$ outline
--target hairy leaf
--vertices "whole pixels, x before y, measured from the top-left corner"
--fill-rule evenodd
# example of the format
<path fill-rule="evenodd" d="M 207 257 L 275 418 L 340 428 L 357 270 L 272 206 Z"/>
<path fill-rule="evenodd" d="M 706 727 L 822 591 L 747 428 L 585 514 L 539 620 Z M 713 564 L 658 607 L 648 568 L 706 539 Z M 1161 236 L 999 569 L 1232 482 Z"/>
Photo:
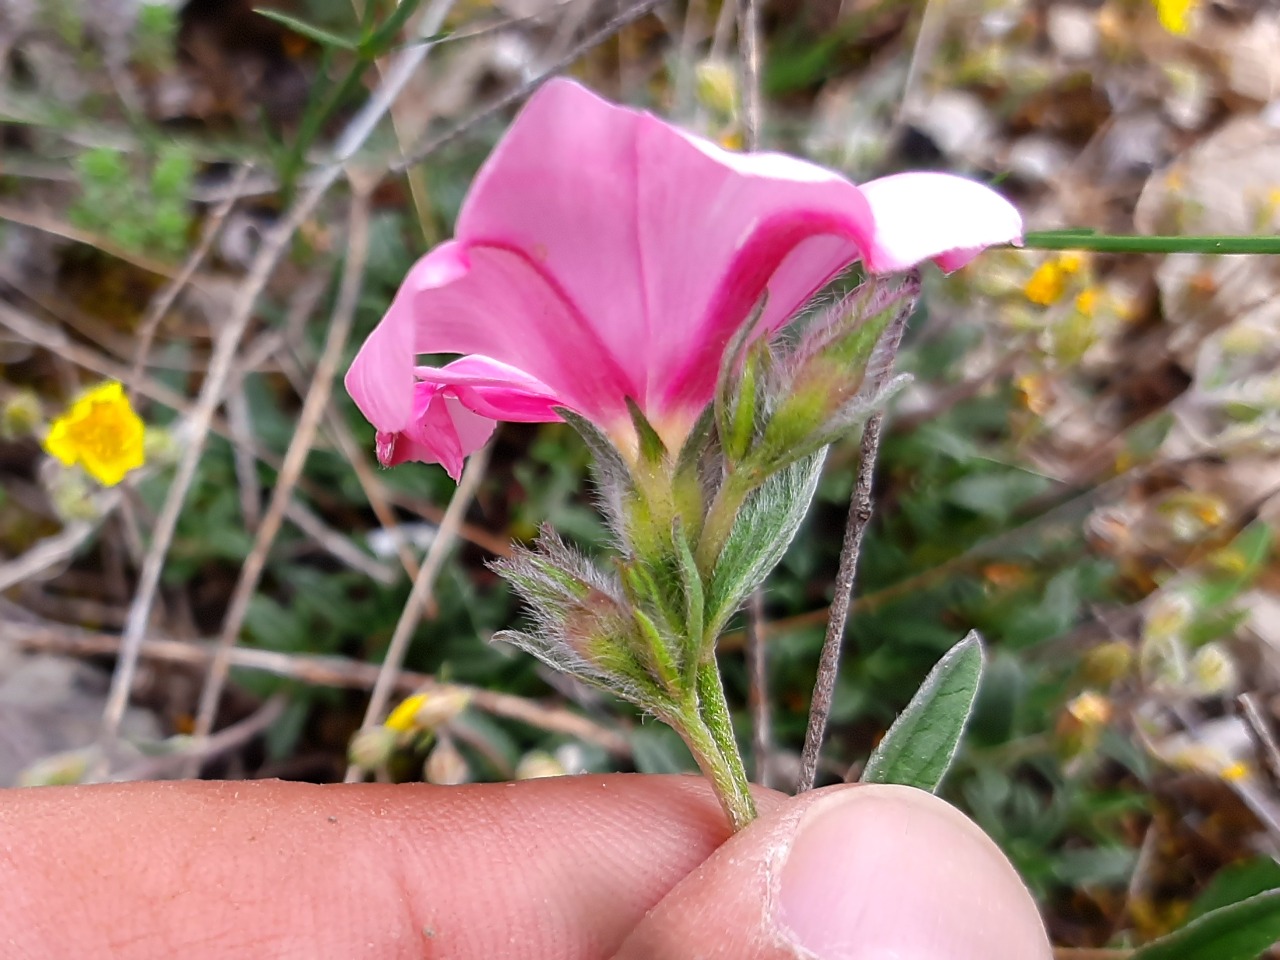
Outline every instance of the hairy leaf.
<path fill-rule="evenodd" d="M 979 634 L 972 632 L 937 663 L 904 711 L 897 719 L 870 757 L 861 778 L 863 782 L 902 784 L 935 792 L 952 762 L 973 708 L 984 663 L 984 654 Z"/>
<path fill-rule="evenodd" d="M 1272 890 L 1207 913 L 1183 927 L 1146 945 L 1133 954 L 1131 960 L 1253 960 L 1280 940 L 1280 890 Z"/>
<path fill-rule="evenodd" d="M 716 562 L 707 594 L 704 614 L 708 635 L 715 636 L 750 592 L 760 585 L 781 559 L 805 516 L 815 493 L 826 454 L 825 447 L 770 477 L 749 496 L 733 527 Z"/>

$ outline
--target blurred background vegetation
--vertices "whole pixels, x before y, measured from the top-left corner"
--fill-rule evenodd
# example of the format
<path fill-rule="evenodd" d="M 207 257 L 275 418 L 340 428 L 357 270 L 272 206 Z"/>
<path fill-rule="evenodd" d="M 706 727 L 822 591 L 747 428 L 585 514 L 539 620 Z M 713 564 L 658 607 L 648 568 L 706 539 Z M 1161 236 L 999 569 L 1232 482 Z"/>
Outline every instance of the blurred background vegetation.
<path fill-rule="evenodd" d="M 0 785 L 188 775 L 340 780 L 413 580 L 425 564 L 432 583 L 403 662 L 381 672 L 397 701 L 421 689 L 439 710 L 388 735 L 358 740 L 358 758 L 379 778 L 452 782 L 595 770 L 682 771 L 693 765 L 673 733 L 487 639 L 521 615 L 485 562 L 548 523 L 589 550 L 603 545 L 580 441 L 564 426 L 505 426 L 465 495 L 436 467 L 376 468 L 372 432 L 336 381 L 416 257 L 448 233 L 471 176 L 513 111 L 489 108 L 572 55 L 571 72 L 607 95 L 651 108 L 732 147 L 742 141 L 735 7 L 711 0 L 634 5 L 616 0 L 426 0 L 275 0 L 270 18 L 240 0 L 0 0 Z M 1279 884 L 1280 811 L 1270 735 L 1280 701 L 1280 568 L 1275 557 L 1280 261 L 1261 257 L 1065 255 L 995 250 L 947 281 L 932 271 L 902 359 L 914 379 L 891 413 L 822 777 L 851 777 L 935 660 L 971 628 L 988 639 L 992 658 L 973 725 L 945 793 L 997 839 L 1040 899 L 1055 943 L 1080 947 L 1140 943 L 1215 905 Z M 1145 0 L 783 0 L 762 4 L 764 143 L 866 178 L 899 169 L 944 168 L 995 183 L 1018 202 L 1032 229 L 1087 227 L 1118 232 L 1274 233 L 1280 216 L 1280 12 L 1254 0 L 1192 4 L 1187 22 Z M 775 787 L 793 782 L 857 456 L 854 442 L 832 452 L 816 507 L 762 599 L 773 746 L 763 766 Z M 146 464 L 111 489 L 43 451 L 47 425 L 103 380 L 121 381 L 146 426 Z M 722 667 L 749 746 L 748 680 L 740 630 L 723 646 Z M 127 712 L 107 688 L 130 632 L 142 645 Z M 212 700 L 213 737 L 198 718 L 221 633 L 231 680 Z M 195 468 L 169 541 L 163 514 L 184 462 Z M 148 552 L 164 559 L 154 600 L 144 598 Z"/>

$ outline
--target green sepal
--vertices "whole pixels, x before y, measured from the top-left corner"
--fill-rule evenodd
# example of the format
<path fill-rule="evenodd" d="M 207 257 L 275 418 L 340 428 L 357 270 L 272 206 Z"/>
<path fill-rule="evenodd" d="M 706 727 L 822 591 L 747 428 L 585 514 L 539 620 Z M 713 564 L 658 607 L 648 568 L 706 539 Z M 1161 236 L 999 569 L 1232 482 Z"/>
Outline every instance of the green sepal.
<path fill-rule="evenodd" d="M 744 365 L 744 356 L 762 317 L 767 303 L 767 290 L 747 320 L 730 339 L 722 356 L 714 401 L 715 420 L 722 443 L 732 434 L 736 408 L 742 391 L 742 369 Z"/>
<path fill-rule="evenodd" d="M 661 438 L 633 399 L 627 396 L 626 401 L 627 409 L 639 440 L 639 449 L 642 460 L 647 464 L 656 465 L 662 462 L 668 453 Z"/>
<path fill-rule="evenodd" d="M 634 483 L 627 463 L 610 438 L 593 423 L 573 410 L 557 406 L 554 411 L 580 435 L 593 456 L 593 468 L 598 482 L 605 490 L 625 493 L 634 490 Z"/>
<path fill-rule="evenodd" d="M 782 557 L 807 513 L 816 491 L 826 453 L 824 448 L 769 477 L 748 496 L 715 562 L 706 593 L 704 618 L 706 635 L 716 636 L 750 592 L 760 585 Z"/>
<path fill-rule="evenodd" d="M 692 549 L 679 523 L 673 528 L 673 540 L 678 571 L 685 600 L 685 627 L 684 634 L 687 639 L 686 662 L 699 660 L 704 653 L 703 646 L 708 640 L 705 621 L 705 595 L 702 581 Z M 711 634 L 710 642 L 714 642 L 715 636 Z"/>

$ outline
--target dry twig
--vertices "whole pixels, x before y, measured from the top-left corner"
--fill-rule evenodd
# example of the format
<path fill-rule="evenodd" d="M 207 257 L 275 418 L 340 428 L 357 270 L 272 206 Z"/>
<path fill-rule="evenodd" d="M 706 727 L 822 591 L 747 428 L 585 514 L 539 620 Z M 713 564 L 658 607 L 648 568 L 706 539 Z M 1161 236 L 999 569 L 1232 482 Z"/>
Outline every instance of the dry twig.
<path fill-rule="evenodd" d="M 210 362 L 210 368 L 189 422 L 190 437 L 158 517 L 122 639 L 122 647 L 103 716 L 102 745 L 107 748 L 115 738 L 127 703 L 137 663 L 138 651 L 147 628 L 158 589 L 160 576 L 183 504 L 193 482 L 210 425 L 230 375 L 236 350 L 252 317 L 256 303 L 295 233 L 343 171 L 343 164 L 374 130 L 378 121 L 408 80 L 412 72 L 392 70 L 395 80 L 381 86 L 368 106 L 357 115 L 343 137 L 338 160 L 325 167 L 300 195 L 286 216 L 264 237 L 247 276 L 237 294 Z M 454 0 L 435 0 L 423 20 L 435 31 L 442 22 Z M 432 45 L 426 44 L 405 51 L 404 56 L 418 65 Z"/>
<path fill-rule="evenodd" d="M 392 165 L 392 172 L 401 172 L 414 165 L 529 96 L 543 84 L 569 67 L 586 52 L 606 41 L 626 27 L 642 18 L 661 4 L 665 0 L 639 0 L 626 8 L 597 30 L 591 33 L 548 67 L 532 78 L 437 136 L 427 138 L 420 146 L 408 151 L 406 156 Z"/>
<path fill-rule="evenodd" d="M 315 371 L 266 511 L 257 529 L 253 545 L 243 565 L 227 609 L 218 640 L 218 648 L 200 698 L 193 735 L 206 738 L 211 731 L 229 668 L 227 652 L 236 642 L 265 567 L 269 551 L 283 523 L 287 507 L 310 451 L 324 411 L 329 401 L 334 377 L 346 346 L 353 323 L 365 270 L 368 248 L 369 193 L 366 184 L 359 178 L 352 178 L 352 197 L 350 206 L 347 253 L 340 289 L 323 350 Z M 198 774 L 197 764 L 187 768 L 188 777 Z"/>
<path fill-rule="evenodd" d="M 459 527 L 485 472 L 489 449 L 487 445 L 469 458 L 456 491 L 447 509 L 396 625 L 368 704 L 362 726 L 367 728 L 378 723 L 385 714 L 394 683 L 422 613 L 432 594 L 435 581 L 458 534 Z M 359 780 L 364 772 L 360 766 L 352 765 L 347 770 L 345 780 L 350 783 Z"/>
<path fill-rule="evenodd" d="M 137 330 L 137 348 L 130 376 L 124 385 L 131 391 L 145 369 L 150 348 L 158 327 L 181 293 L 199 268 L 235 204 L 237 190 L 244 185 L 253 166 L 245 163 L 237 171 L 232 181 L 232 192 L 218 204 L 205 223 L 198 243 L 186 260 L 178 274 L 169 281 L 150 305 Z"/>
<path fill-rule="evenodd" d="M 876 411 L 866 423 L 860 447 L 860 460 L 839 562 L 834 595 L 810 707 L 809 719 L 802 754 L 797 793 L 805 792 L 815 785 L 819 756 L 833 699 L 844 633 L 854 586 L 861 545 L 873 513 L 872 490 L 883 422 L 883 411 Z M 884 335 L 887 360 L 876 378 L 874 389 L 880 389 L 887 383 L 908 318 L 905 313 L 894 321 Z"/>

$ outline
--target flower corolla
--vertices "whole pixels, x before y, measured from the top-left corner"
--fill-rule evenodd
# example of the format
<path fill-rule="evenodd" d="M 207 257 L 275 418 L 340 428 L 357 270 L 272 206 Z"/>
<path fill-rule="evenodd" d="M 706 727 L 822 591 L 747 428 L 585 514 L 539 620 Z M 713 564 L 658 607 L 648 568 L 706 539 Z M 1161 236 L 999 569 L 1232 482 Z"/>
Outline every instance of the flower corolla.
<path fill-rule="evenodd" d="M 961 267 L 987 246 L 1019 240 L 1022 222 L 1013 205 L 980 183 L 941 173 L 904 173 L 856 185 L 833 171 L 778 153 L 735 154 L 649 114 L 609 103 L 571 80 L 548 82 L 532 97 L 481 169 L 462 207 L 453 238 L 430 250 L 411 270 L 383 320 L 367 339 L 346 376 L 347 390 L 377 431 L 377 454 L 384 466 L 410 460 L 440 463 L 457 479 L 465 457 L 486 442 L 498 421 L 539 422 L 558 420 L 557 408 L 571 409 L 603 429 L 623 451 L 637 443 L 628 403 L 639 409 L 670 449 L 675 449 L 712 397 L 725 348 L 761 301 L 765 304 L 753 335 L 767 337 L 785 325 L 816 292 L 856 260 L 872 273 L 894 273 L 931 259 L 946 271 Z M 419 365 L 423 353 L 462 356 L 440 368 Z"/>

